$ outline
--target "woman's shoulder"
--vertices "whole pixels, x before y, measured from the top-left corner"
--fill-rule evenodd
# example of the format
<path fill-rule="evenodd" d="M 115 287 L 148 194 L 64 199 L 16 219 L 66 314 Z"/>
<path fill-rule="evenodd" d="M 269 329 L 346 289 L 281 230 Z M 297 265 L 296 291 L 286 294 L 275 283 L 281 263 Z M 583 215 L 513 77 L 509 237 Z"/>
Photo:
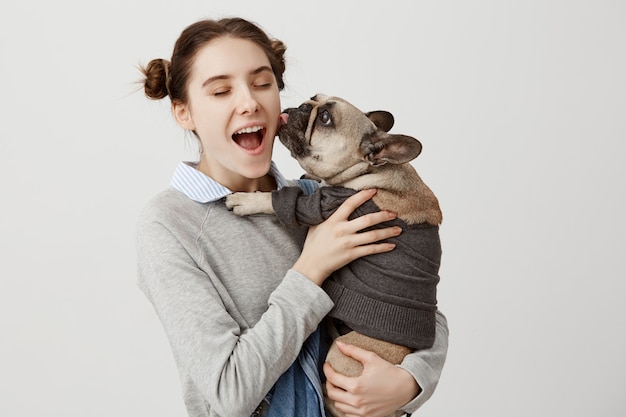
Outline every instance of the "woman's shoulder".
<path fill-rule="evenodd" d="M 144 206 L 139 214 L 139 222 L 144 223 L 157 222 L 166 224 L 175 221 L 184 217 L 188 218 L 193 217 L 195 212 L 199 214 L 206 211 L 203 205 L 192 200 L 176 189 L 171 187 L 160 192 L 151 198 Z"/>
<path fill-rule="evenodd" d="M 170 187 L 156 194 L 151 198 L 147 202 L 145 206 L 145 210 L 157 210 L 161 208 L 166 208 L 170 207 L 177 206 L 191 200 L 182 193 L 174 188 Z"/>

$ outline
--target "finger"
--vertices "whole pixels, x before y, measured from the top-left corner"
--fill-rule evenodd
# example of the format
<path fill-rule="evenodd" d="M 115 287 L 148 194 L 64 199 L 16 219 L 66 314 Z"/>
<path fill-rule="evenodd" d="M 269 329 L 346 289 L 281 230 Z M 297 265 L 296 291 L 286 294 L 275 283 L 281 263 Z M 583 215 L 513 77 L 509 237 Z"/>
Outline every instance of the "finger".
<path fill-rule="evenodd" d="M 387 210 L 381 210 L 376 212 L 365 214 L 350 220 L 348 223 L 350 229 L 356 232 L 385 222 L 393 220 L 397 218 L 397 213 Z"/>
<path fill-rule="evenodd" d="M 363 246 L 356 246 L 349 251 L 347 261 L 349 262 L 359 258 L 371 255 L 383 253 L 392 251 L 395 247 L 395 244 L 391 243 L 376 243 L 372 244 L 368 244 Z"/>
<path fill-rule="evenodd" d="M 378 229 L 374 229 L 366 232 L 356 233 L 354 235 L 351 239 L 350 243 L 354 246 L 366 245 L 369 244 L 383 241 L 383 240 L 398 236 L 402 233 L 402 228 L 396 226 L 392 227 Z"/>
<path fill-rule="evenodd" d="M 355 403 L 356 398 L 350 394 L 336 388 L 333 390 L 327 386 L 327 393 L 338 393 L 332 397 L 328 394 L 328 398 L 332 400 L 335 408 L 345 414 L 345 417 L 352 416 L 362 416 L 363 414 L 357 407 Z"/>
<path fill-rule="evenodd" d="M 335 371 L 329 363 L 324 363 L 323 370 L 327 380 L 327 387 L 329 390 L 329 398 L 337 400 L 337 399 L 345 401 L 347 400 L 348 391 L 352 388 L 353 378 L 344 375 Z M 333 397 L 330 396 L 331 390 L 333 391 Z"/>
<path fill-rule="evenodd" d="M 326 384 L 326 393 L 328 398 L 333 401 L 335 407 L 342 408 L 345 413 L 347 407 L 353 407 L 350 403 L 353 398 L 348 392 L 344 391 L 337 387 L 327 381 Z"/>
<path fill-rule="evenodd" d="M 355 378 L 347 377 L 334 371 L 328 363 L 324 363 L 324 372 L 327 378 L 326 383 L 326 394 L 329 399 L 333 401 L 336 409 L 344 413 L 346 417 L 351 415 L 358 416 L 362 415 L 356 407 L 356 402 L 357 398 L 351 392 L 344 389 L 339 385 L 334 384 L 332 381 L 339 381 L 338 384 L 340 384 L 344 381 L 349 382 Z"/>
<path fill-rule="evenodd" d="M 351 196 L 343 202 L 333 215 L 330 217 L 339 217 L 347 219 L 349 215 L 353 213 L 357 208 L 370 199 L 376 194 L 377 189 L 365 189 L 367 190 L 362 190 Z"/>
<path fill-rule="evenodd" d="M 361 363 L 365 366 L 366 363 L 369 363 L 377 357 L 375 353 L 359 347 L 354 345 L 348 344 L 341 341 L 337 341 L 337 346 L 341 352 L 345 355 L 354 359 Z"/>
<path fill-rule="evenodd" d="M 334 407 L 339 411 L 343 413 L 345 417 L 363 417 L 364 415 L 360 410 L 353 406 L 349 404 L 339 402 L 335 402 Z"/>

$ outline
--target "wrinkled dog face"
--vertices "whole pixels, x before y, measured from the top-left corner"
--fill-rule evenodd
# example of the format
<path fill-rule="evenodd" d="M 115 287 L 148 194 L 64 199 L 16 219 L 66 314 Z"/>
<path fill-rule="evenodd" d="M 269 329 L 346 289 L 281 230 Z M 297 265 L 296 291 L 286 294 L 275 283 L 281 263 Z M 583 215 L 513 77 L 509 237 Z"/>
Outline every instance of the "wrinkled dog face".
<path fill-rule="evenodd" d="M 318 94 L 297 108 L 286 109 L 287 119 L 278 132 L 280 141 L 290 150 L 292 157 L 297 159 L 302 168 L 312 177 L 323 180 L 330 184 L 340 184 L 365 173 L 375 167 L 389 163 L 402 163 L 414 158 L 421 152 L 421 145 L 416 139 L 401 135 L 391 135 L 386 133 L 393 125 L 393 116 L 388 112 L 380 111 L 364 113 L 348 102 L 340 98 Z M 398 155 L 398 150 L 405 155 Z"/>
<path fill-rule="evenodd" d="M 364 136 L 373 134 L 376 130 L 376 126 L 369 120 L 365 114 L 344 100 L 318 94 L 297 108 L 293 108 L 285 110 L 288 115 L 288 121 L 279 130 L 279 137 L 281 141 L 290 151 L 292 156 L 297 159 L 302 168 L 313 177 L 324 180 L 330 183 L 337 183 L 336 178 L 343 178 L 346 170 L 365 170 L 369 164 L 365 162 L 359 148 L 361 140 Z"/>

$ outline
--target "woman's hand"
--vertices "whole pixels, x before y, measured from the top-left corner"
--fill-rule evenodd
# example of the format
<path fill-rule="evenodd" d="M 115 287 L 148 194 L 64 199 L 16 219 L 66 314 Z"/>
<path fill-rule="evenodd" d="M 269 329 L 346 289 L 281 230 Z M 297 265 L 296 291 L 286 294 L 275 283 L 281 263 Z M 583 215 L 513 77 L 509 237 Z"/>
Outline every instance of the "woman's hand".
<path fill-rule="evenodd" d="M 363 256 L 390 251 L 396 246 L 390 243 L 374 243 L 401 234 L 401 227 L 392 227 L 359 233 L 364 229 L 383 222 L 395 219 L 397 214 L 389 211 L 383 211 L 372 213 L 350 220 L 348 218 L 355 209 L 374 196 L 376 189 L 369 189 L 358 192 L 347 199 L 329 218 L 319 225 L 310 227 L 307 236 L 302 253 L 292 268 L 305 276 L 320 286 L 332 272 Z"/>
<path fill-rule="evenodd" d="M 328 398 L 335 401 L 335 408 L 345 413 L 347 417 L 377 417 L 386 416 L 392 413 L 415 398 L 421 390 L 414 377 L 405 370 L 386 361 L 374 353 L 353 345 L 337 342 L 338 347 L 342 353 L 362 363 L 364 368 L 362 374 L 357 377 L 348 377 L 334 371 L 328 363 L 324 363 L 324 370 L 327 380 L 326 385 Z"/>

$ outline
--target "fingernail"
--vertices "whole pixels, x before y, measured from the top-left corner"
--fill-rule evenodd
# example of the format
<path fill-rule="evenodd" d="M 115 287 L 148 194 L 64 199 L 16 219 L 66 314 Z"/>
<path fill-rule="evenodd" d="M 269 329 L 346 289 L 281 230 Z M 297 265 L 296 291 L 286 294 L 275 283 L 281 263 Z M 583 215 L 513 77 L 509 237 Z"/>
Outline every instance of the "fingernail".
<path fill-rule="evenodd" d="M 395 219 L 397 217 L 397 213 L 396 213 L 392 211 L 388 211 L 389 218 L 391 219 Z"/>

